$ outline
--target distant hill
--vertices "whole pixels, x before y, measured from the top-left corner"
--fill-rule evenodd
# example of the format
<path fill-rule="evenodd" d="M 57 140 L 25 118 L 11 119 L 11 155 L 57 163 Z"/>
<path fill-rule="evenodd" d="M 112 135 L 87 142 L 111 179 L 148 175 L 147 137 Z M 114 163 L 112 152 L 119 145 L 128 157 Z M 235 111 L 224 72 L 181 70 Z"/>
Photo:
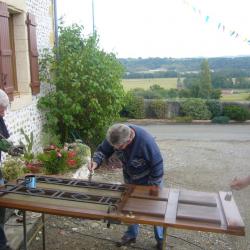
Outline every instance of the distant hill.
<path fill-rule="evenodd" d="M 204 58 L 183 58 L 179 59 L 175 58 L 136 58 L 120 58 L 119 61 L 123 64 L 126 69 L 126 76 L 135 73 L 139 75 L 147 73 L 154 74 L 157 72 L 167 72 L 171 75 L 165 77 L 175 77 L 177 74 L 184 75 L 188 73 L 195 73 L 199 71 L 201 63 Z M 226 57 L 212 58 L 208 58 L 209 65 L 211 70 L 215 72 L 219 71 L 226 72 L 233 77 L 246 76 L 250 77 L 250 55 L 245 57 Z"/>

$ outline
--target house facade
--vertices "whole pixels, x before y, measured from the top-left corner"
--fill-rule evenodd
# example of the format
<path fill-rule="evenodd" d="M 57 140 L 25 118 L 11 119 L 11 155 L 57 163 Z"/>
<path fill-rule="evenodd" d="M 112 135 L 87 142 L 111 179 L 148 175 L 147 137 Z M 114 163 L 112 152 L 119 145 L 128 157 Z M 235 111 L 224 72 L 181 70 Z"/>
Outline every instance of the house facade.
<path fill-rule="evenodd" d="M 39 149 L 42 127 L 44 119 L 43 116 L 36 107 L 39 97 L 48 91 L 48 86 L 39 82 L 39 73 L 38 60 L 39 52 L 46 48 L 52 48 L 54 45 L 54 0 L 0 0 L 0 88 L 4 90 L 8 95 L 11 101 L 10 105 L 6 113 L 5 121 L 11 135 L 10 139 L 17 144 L 22 137 L 20 133 L 21 127 L 28 134 L 33 131 L 35 143 L 35 152 Z"/>

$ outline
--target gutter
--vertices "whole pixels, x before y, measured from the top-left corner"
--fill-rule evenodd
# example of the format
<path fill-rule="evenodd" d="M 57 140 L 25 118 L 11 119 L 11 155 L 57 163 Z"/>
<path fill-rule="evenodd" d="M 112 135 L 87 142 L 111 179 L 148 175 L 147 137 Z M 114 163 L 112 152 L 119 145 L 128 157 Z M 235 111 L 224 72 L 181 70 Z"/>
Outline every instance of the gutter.
<path fill-rule="evenodd" d="M 53 7 L 54 15 L 54 25 L 55 39 L 55 43 L 54 45 L 57 49 L 58 47 L 58 40 L 59 42 L 58 35 L 58 25 L 57 10 L 57 0 L 53 0 L 53 5 L 54 9 Z"/>

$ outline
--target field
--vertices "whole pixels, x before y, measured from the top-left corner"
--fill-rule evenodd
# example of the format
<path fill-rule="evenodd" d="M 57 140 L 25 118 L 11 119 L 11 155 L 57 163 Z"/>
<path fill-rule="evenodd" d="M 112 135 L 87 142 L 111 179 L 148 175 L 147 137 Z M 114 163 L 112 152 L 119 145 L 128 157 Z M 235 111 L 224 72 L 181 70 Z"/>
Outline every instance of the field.
<path fill-rule="evenodd" d="M 250 96 L 250 92 L 246 93 L 245 91 L 244 93 L 226 94 L 222 95 L 221 99 L 219 100 L 226 101 L 246 101 L 246 99 Z"/>
<path fill-rule="evenodd" d="M 147 79 L 124 79 L 122 80 L 122 84 L 125 90 L 126 91 L 137 88 L 147 89 L 151 86 L 156 84 L 166 89 L 176 88 L 177 86 L 177 78 L 151 78 Z M 250 95 L 250 90 L 236 90 L 235 93 L 230 93 L 222 94 L 221 101 L 246 101 L 246 100 Z"/>
<path fill-rule="evenodd" d="M 127 91 L 136 88 L 140 88 L 147 89 L 152 85 L 153 85 L 157 84 L 166 89 L 176 88 L 177 82 L 177 78 L 152 78 L 148 79 L 123 79 L 122 82 L 123 86 L 126 92 Z"/>

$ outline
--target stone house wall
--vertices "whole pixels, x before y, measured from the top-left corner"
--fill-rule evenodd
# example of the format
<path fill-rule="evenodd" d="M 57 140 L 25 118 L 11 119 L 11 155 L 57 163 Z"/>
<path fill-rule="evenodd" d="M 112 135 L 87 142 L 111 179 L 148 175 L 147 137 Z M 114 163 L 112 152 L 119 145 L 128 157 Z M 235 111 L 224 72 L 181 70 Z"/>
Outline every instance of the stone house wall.
<path fill-rule="evenodd" d="M 14 108 L 14 103 L 11 103 L 8 109 L 4 118 L 7 126 L 10 133 L 10 140 L 17 144 L 20 140 L 24 141 L 23 137 L 20 133 L 20 129 L 23 128 L 26 134 L 30 135 L 32 131 L 34 135 L 34 150 L 39 151 L 41 147 L 41 138 L 42 126 L 44 121 L 44 117 L 41 113 L 37 108 L 37 102 L 40 96 L 44 95 L 48 91 L 51 89 L 47 84 L 42 84 L 41 82 L 40 94 L 36 96 L 32 96 L 30 92 L 31 101 L 27 102 L 21 94 L 14 97 L 14 102 L 19 98 L 22 103 L 18 109 L 18 106 Z M 26 7 L 26 12 L 32 13 L 36 16 L 37 28 L 36 32 L 37 38 L 37 42 L 38 50 L 40 54 L 43 49 L 52 47 L 54 42 L 53 14 L 53 9 L 52 0 L 25 0 Z M 3 162 L 6 156 L 7 155 L 3 154 L 2 158 Z M 6 1 L 8 5 L 10 2 Z M 15 5 L 15 3 L 11 3 L 11 4 Z"/>

